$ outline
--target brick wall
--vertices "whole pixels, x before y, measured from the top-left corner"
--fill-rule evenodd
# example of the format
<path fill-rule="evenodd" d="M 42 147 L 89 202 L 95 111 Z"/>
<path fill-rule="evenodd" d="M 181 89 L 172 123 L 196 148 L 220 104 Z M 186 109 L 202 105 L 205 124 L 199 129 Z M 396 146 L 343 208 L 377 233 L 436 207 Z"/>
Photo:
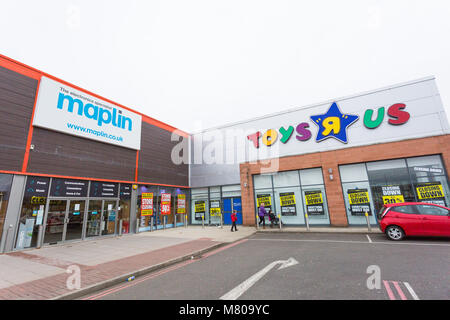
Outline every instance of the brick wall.
<path fill-rule="evenodd" d="M 338 165 L 393 159 L 438 154 L 442 156 L 447 173 L 450 166 L 450 135 L 442 135 L 433 137 L 407 140 L 396 142 L 364 146 L 324 152 L 279 158 L 271 161 L 279 161 L 278 167 L 278 171 L 285 171 L 321 167 L 323 171 L 324 181 L 325 186 L 330 218 L 330 222 L 332 226 L 343 227 L 348 225 L 346 214 L 343 194 Z M 256 210 L 254 202 L 252 175 L 261 174 L 261 169 L 268 166 L 257 163 L 242 163 L 240 166 L 240 172 L 242 196 L 243 225 L 254 225 L 256 218 Z M 333 180 L 329 180 L 329 167 L 333 172 Z"/>

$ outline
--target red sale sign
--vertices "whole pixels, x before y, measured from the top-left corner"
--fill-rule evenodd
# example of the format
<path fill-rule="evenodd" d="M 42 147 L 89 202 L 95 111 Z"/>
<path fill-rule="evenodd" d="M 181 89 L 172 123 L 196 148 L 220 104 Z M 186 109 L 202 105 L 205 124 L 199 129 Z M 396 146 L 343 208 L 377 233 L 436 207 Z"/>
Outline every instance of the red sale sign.
<path fill-rule="evenodd" d="M 164 215 L 169 215 L 171 210 L 171 194 L 169 193 L 165 193 L 161 194 L 161 214 Z"/>

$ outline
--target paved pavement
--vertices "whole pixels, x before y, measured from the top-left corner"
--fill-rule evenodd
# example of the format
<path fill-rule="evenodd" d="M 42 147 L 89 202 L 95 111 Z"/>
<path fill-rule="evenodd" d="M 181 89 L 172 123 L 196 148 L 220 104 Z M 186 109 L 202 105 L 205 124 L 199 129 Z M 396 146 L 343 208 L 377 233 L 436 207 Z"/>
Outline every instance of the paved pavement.
<path fill-rule="evenodd" d="M 13 299 L 41 299 L 70 298 L 76 296 L 80 291 L 109 286 L 122 281 L 132 275 L 140 275 L 184 260 L 234 241 L 247 237 L 255 232 L 255 227 L 240 227 L 238 232 L 231 232 L 226 225 L 223 229 L 216 227 L 203 227 L 190 226 L 186 228 L 183 227 L 129 235 L 68 243 L 63 245 L 45 247 L 0 255 L 0 300 Z M 80 268 L 81 280 L 81 290 L 68 290 L 67 285 L 68 278 L 73 274 L 66 272 L 70 266 L 76 266 Z"/>
<path fill-rule="evenodd" d="M 253 227 L 239 226 L 238 232 L 230 232 L 228 225 L 222 228 L 214 227 L 189 226 L 143 233 L 75 242 L 16 252 L 0 255 L 0 299 L 40 299 L 73 298 L 87 292 L 101 289 L 124 281 L 128 277 L 133 275 L 138 276 L 185 260 L 247 237 L 258 231 Z M 75 270 L 78 266 L 81 277 L 81 286 L 79 290 L 68 290 L 67 285 L 68 279 L 73 275 L 70 270 Z M 367 228 L 314 228 L 314 232 L 326 232 L 367 233 Z M 281 232 L 305 232 L 306 228 L 284 228 Z M 280 232 L 279 228 L 267 228 L 257 230 L 263 232 Z M 379 232 L 376 228 L 373 233 Z"/>

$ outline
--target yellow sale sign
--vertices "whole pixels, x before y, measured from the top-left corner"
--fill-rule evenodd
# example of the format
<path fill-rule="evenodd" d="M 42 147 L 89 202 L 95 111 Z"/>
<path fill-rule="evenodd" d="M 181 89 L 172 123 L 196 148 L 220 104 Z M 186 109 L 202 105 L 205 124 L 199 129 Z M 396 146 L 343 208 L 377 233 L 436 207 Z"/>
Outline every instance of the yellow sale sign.
<path fill-rule="evenodd" d="M 141 198 L 141 216 L 149 216 L 153 215 L 153 193 L 142 193 Z"/>

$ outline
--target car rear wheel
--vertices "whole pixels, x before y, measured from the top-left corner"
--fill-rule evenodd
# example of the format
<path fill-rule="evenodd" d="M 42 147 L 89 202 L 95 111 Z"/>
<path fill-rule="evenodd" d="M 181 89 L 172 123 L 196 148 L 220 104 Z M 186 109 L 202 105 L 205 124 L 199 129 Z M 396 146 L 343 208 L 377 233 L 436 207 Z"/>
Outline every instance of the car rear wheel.
<path fill-rule="evenodd" d="M 387 227 L 385 232 L 389 239 L 392 240 L 397 241 L 402 240 L 405 236 L 403 229 L 398 226 L 393 225 Z"/>

